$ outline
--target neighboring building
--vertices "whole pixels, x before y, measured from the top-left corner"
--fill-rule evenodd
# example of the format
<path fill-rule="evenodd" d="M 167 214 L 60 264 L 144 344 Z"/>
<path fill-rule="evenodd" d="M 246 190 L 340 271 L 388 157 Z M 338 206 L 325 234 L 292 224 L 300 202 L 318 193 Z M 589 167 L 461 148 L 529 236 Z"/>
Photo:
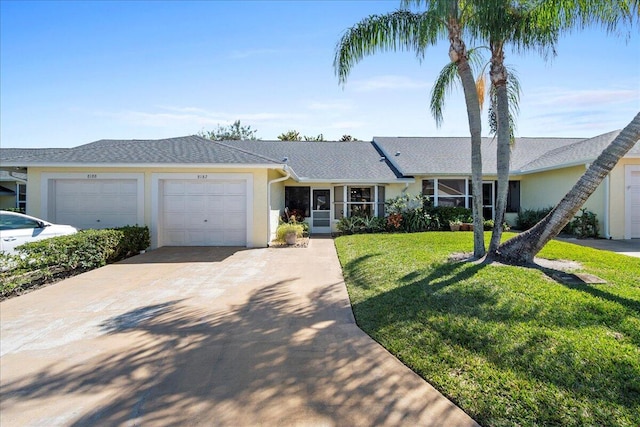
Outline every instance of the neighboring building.
<path fill-rule="evenodd" d="M 0 170 L 0 209 L 5 209 L 18 210 L 25 213 L 26 207 L 26 195 L 27 173 L 11 172 L 3 170 Z"/>
<path fill-rule="evenodd" d="M 470 146 L 468 138 L 398 138 L 376 137 L 370 142 L 212 141 L 196 136 L 157 140 L 103 140 L 69 149 L 42 149 L 27 153 L 9 149 L 0 150 L 0 164 L 3 169 L 25 168 L 28 176 L 27 213 L 58 223 L 68 223 L 80 228 L 100 228 L 132 224 L 148 224 L 152 233 L 152 247 L 169 246 L 229 245 L 255 247 L 266 246 L 273 236 L 279 218 L 286 208 L 308 218 L 312 233 L 334 232 L 337 221 L 356 212 L 384 216 L 384 201 L 405 192 L 428 194 L 434 205 L 470 206 Z M 518 138 L 513 147 L 507 220 L 513 222 L 519 209 L 541 208 L 555 205 L 618 132 L 612 132 L 591 139 L 569 138 Z M 603 236 L 617 238 L 640 238 L 640 145 L 636 145 L 612 171 L 584 206 L 598 215 Z M 493 216 L 495 195 L 495 140 L 483 139 L 484 194 L 485 217 Z"/>

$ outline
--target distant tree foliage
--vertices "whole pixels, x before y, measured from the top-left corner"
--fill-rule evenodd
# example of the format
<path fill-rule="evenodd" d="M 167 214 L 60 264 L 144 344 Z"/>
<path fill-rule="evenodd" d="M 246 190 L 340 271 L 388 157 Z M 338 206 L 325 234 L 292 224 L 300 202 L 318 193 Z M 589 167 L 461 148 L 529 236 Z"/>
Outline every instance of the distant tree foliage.
<path fill-rule="evenodd" d="M 352 135 L 345 134 L 338 140 L 342 142 L 360 141 L 360 140 L 351 136 Z"/>
<path fill-rule="evenodd" d="M 281 134 L 277 138 L 282 141 L 325 141 L 323 134 L 320 134 L 316 136 L 301 135 L 299 131 L 295 130 L 290 130 Z"/>
<path fill-rule="evenodd" d="M 258 130 L 251 129 L 251 126 L 247 125 L 246 126 L 242 125 L 240 120 L 236 120 L 233 124 L 226 126 L 217 125 L 217 129 L 210 131 L 201 131 L 197 134 L 202 137 L 216 141 L 233 140 L 257 140 L 256 134 Z"/>
<path fill-rule="evenodd" d="M 304 136 L 304 140 L 307 141 L 325 141 L 323 134 L 320 134 L 315 137 L 311 136 Z"/>
<path fill-rule="evenodd" d="M 290 130 L 288 131 L 283 133 L 277 136 L 278 139 L 282 141 L 301 141 L 302 137 L 298 131 L 294 130 Z"/>

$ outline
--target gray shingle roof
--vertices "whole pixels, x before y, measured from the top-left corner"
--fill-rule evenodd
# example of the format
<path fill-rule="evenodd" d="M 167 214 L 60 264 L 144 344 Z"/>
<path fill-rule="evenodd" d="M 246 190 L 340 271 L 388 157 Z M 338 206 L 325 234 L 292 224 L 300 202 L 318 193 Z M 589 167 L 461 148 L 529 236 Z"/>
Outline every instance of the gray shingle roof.
<path fill-rule="evenodd" d="M 452 175 L 467 175 L 471 173 L 470 158 L 471 154 L 470 137 L 375 137 L 374 141 L 382 150 L 396 168 L 404 175 L 425 175 L 429 174 Z M 574 144 L 584 140 L 584 138 L 517 138 L 512 150 L 511 169 L 513 173 L 519 173 L 522 167 L 549 152 L 556 149 Z M 492 138 L 482 138 L 483 174 L 496 174 L 496 140 Z"/>
<path fill-rule="evenodd" d="M 382 158 L 371 142 L 308 142 L 300 141 L 296 142 L 286 141 L 224 141 L 223 144 L 235 147 L 241 147 L 253 152 L 282 161 L 286 156 L 288 164 L 300 180 L 321 180 L 337 182 L 356 181 L 387 182 L 397 181 L 398 177 Z"/>
<path fill-rule="evenodd" d="M 39 164 L 156 164 L 281 164 L 281 162 L 241 149 L 215 143 L 210 140 L 197 136 L 182 137 L 154 140 L 101 140 L 69 149 L 43 152 L 36 152 L 18 157 L 7 158 L 6 163 L 20 162 L 22 166 Z"/>
<path fill-rule="evenodd" d="M 38 156 L 45 155 L 61 151 L 65 151 L 69 148 L 0 148 L 0 165 L 5 162 L 10 162 L 19 161 L 22 159 L 28 159 L 34 156 Z"/>
<path fill-rule="evenodd" d="M 524 173 L 556 168 L 564 166 L 588 163 L 596 159 L 602 152 L 618 135 L 621 132 L 618 130 L 601 135 L 552 150 L 522 166 L 519 170 Z M 636 156 L 640 155 L 640 143 L 636 142 L 633 148 L 627 154 L 627 156 Z"/>

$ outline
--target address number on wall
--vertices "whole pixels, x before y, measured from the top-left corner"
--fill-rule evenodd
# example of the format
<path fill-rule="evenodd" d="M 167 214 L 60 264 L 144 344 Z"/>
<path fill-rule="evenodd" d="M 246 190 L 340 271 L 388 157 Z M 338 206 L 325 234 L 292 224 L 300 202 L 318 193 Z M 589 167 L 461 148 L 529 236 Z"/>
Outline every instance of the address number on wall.
<path fill-rule="evenodd" d="M 98 175 L 97 177 L 97 174 L 87 174 L 87 178 L 90 179 L 97 179 Z"/>
<path fill-rule="evenodd" d="M 208 179 L 208 175 L 207 174 L 203 174 L 201 175 L 197 175 L 197 179 Z"/>

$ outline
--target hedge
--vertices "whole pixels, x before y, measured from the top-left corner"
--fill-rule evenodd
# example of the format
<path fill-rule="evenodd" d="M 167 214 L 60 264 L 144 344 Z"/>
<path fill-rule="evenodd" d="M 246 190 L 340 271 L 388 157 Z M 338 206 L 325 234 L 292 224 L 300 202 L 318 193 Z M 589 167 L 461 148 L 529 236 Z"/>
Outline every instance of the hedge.
<path fill-rule="evenodd" d="M 55 278 L 66 277 L 100 267 L 126 258 L 138 253 L 150 246 L 150 235 L 148 227 L 128 226 L 115 229 L 91 230 L 84 230 L 72 235 L 62 236 L 24 244 L 16 248 L 17 255 L 0 254 L 0 297 L 5 297 L 32 286 L 48 282 Z"/>

